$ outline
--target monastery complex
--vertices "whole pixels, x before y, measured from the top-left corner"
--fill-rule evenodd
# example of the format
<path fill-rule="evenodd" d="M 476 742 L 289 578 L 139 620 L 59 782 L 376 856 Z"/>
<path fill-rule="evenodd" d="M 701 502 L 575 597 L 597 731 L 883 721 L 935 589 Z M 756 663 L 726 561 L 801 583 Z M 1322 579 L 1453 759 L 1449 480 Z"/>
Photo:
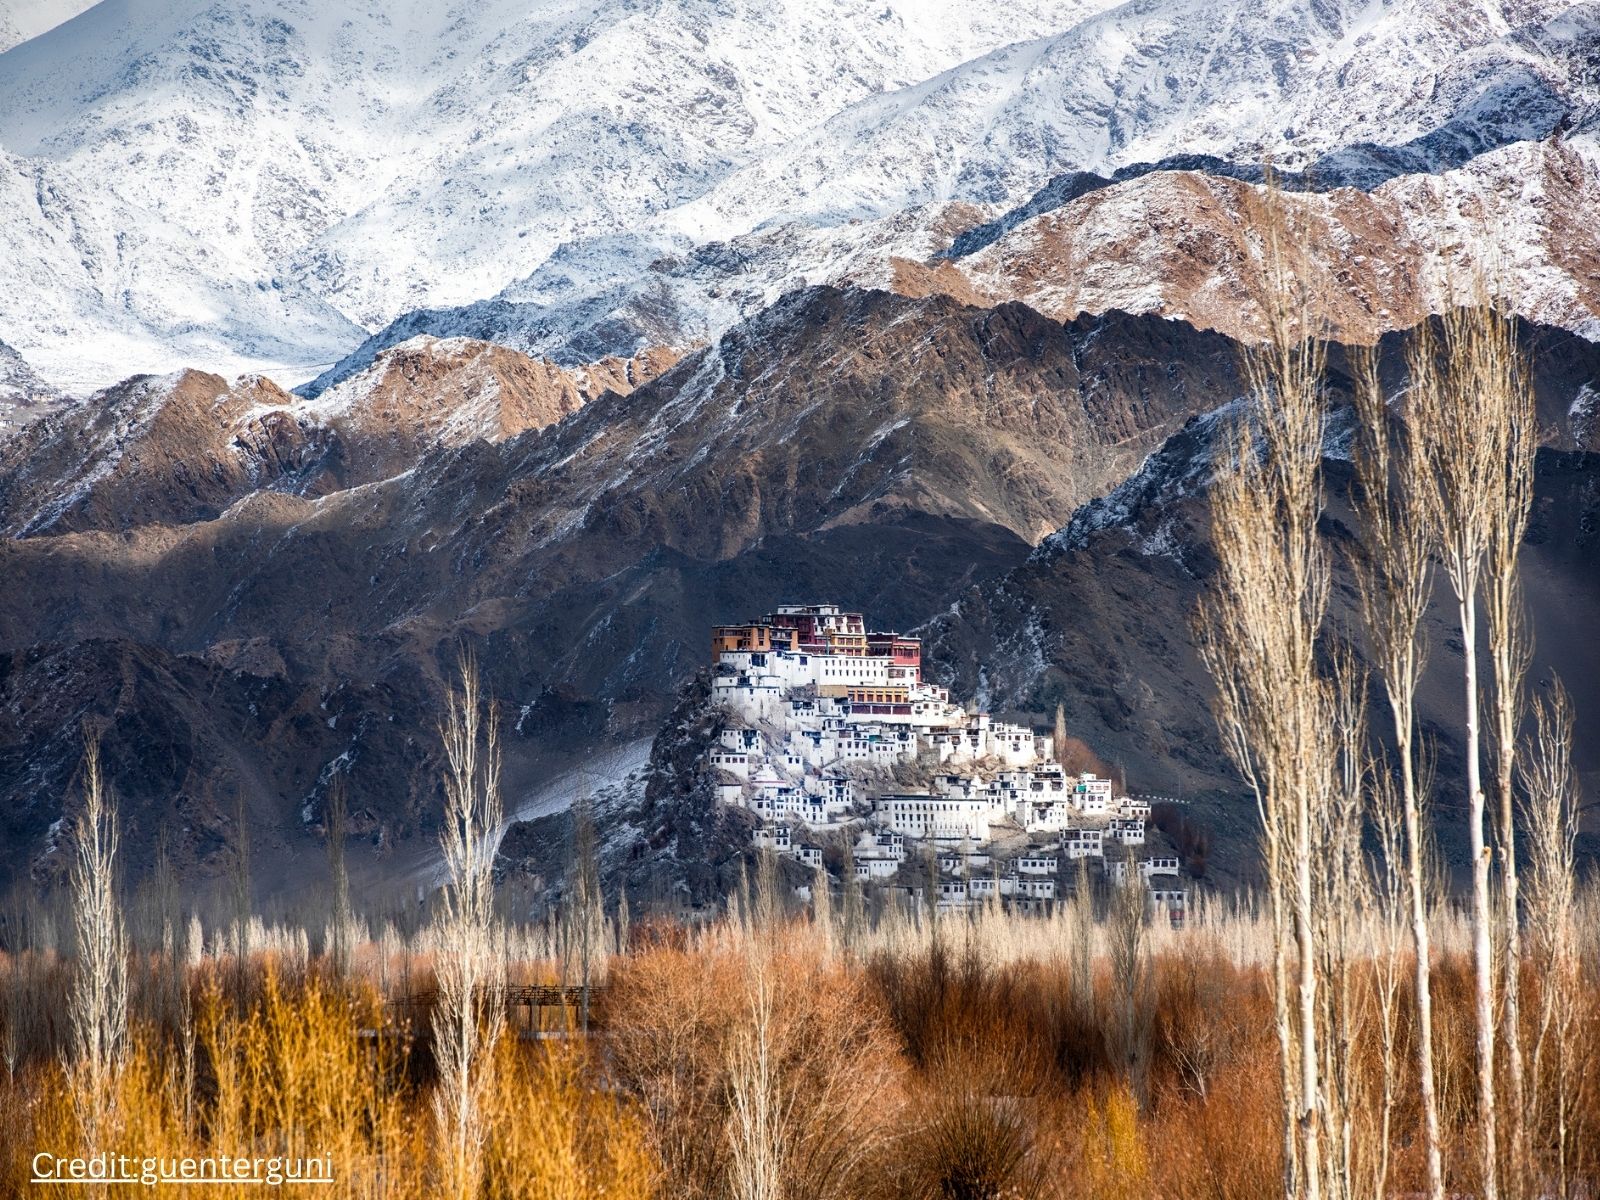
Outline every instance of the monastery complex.
<path fill-rule="evenodd" d="M 924 885 L 936 873 L 939 907 L 959 910 L 992 898 L 1024 911 L 1046 908 L 1070 889 L 1081 859 L 1114 884 L 1144 883 L 1153 908 L 1181 921 L 1187 904 L 1176 857 L 1143 857 L 1150 803 L 1115 793 L 1111 780 L 1067 772 L 1056 758 L 1054 736 L 955 705 L 946 689 L 922 680 L 920 638 L 868 630 L 862 616 L 831 605 L 790 605 L 745 624 L 712 629 L 712 702 L 723 718 L 706 764 L 719 802 L 747 808 L 757 816 L 756 843 L 825 870 L 825 845 L 849 847 L 840 870 L 892 887 Z"/>

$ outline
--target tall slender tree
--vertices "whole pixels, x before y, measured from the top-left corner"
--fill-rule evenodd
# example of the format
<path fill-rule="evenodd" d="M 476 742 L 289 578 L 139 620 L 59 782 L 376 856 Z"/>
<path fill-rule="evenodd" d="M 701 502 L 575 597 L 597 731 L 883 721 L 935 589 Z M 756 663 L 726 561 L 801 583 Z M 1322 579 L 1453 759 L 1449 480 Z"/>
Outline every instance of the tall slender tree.
<path fill-rule="evenodd" d="M 1416 1014 L 1416 1052 L 1424 1154 L 1429 1200 L 1444 1200 L 1437 1089 L 1434 1068 L 1429 899 L 1425 866 L 1427 841 L 1417 758 L 1416 693 L 1427 650 L 1420 628 L 1430 593 L 1429 545 L 1423 511 L 1426 464 L 1412 423 L 1391 420 L 1379 378 L 1376 354 L 1357 351 L 1353 361 L 1355 407 L 1358 418 L 1356 503 L 1364 541 L 1356 572 L 1367 637 L 1388 705 L 1394 742 L 1399 806 L 1404 832 L 1405 875 L 1414 957 L 1413 985 Z"/>
<path fill-rule="evenodd" d="M 91 1145 L 97 1139 L 110 1105 L 111 1083 L 126 1052 L 128 995 L 126 934 L 116 891 L 116 862 L 119 844 L 117 817 L 101 773 L 99 740 L 91 734 L 85 737 L 82 779 L 84 804 L 75 826 L 77 851 L 71 875 L 77 958 L 71 1001 L 71 1019 L 75 1056 L 73 1067 L 80 1107 Z"/>
<path fill-rule="evenodd" d="M 450 689 L 440 731 L 445 755 L 445 808 L 441 842 L 445 873 L 435 932 L 438 999 L 431 1026 L 439 1077 L 434 1104 L 444 1194 L 462 1200 L 477 1195 L 482 1174 L 484 1124 L 481 1118 L 481 1098 L 492 1077 L 494 1051 L 505 1025 L 503 962 L 496 949 L 493 863 L 502 827 L 498 717 L 483 695 L 475 660 L 464 654 L 460 668 L 460 687 Z"/>
<path fill-rule="evenodd" d="M 1327 605 L 1329 568 L 1316 529 L 1323 509 L 1322 464 L 1326 346 L 1310 326 L 1307 291 L 1289 254 L 1299 240 L 1288 225 L 1276 187 L 1267 188 L 1265 335 L 1244 356 L 1251 403 L 1224 450 L 1212 490 L 1212 532 L 1218 560 L 1217 582 L 1201 606 L 1201 648 L 1219 690 L 1218 716 L 1225 743 L 1258 796 L 1277 946 L 1274 971 L 1276 1012 L 1285 1089 L 1285 1193 L 1320 1200 L 1323 1169 L 1318 1040 L 1318 962 L 1314 880 L 1315 832 L 1332 790 L 1334 752 L 1330 685 L 1318 669 L 1318 646 Z"/>
<path fill-rule="evenodd" d="M 1532 506 L 1532 479 L 1537 436 L 1533 399 L 1511 321 L 1486 313 L 1484 389 L 1494 393 L 1492 429 L 1497 459 L 1484 574 L 1484 607 L 1491 674 L 1491 729 L 1497 805 L 1495 836 L 1498 852 L 1502 940 L 1502 1038 L 1507 1060 L 1514 1161 L 1506 1179 L 1517 1195 L 1530 1167 L 1521 1009 L 1522 938 L 1516 839 L 1514 774 L 1519 735 L 1525 711 L 1524 682 L 1531 658 L 1531 641 L 1521 591 L 1519 557 Z"/>
<path fill-rule="evenodd" d="M 346 835 L 348 799 L 345 779 L 342 773 L 334 776 L 330 783 L 325 803 L 324 825 L 327 847 L 331 903 L 329 948 L 336 969 L 342 974 L 349 970 L 350 928 L 352 920 L 344 844 Z"/>
<path fill-rule="evenodd" d="M 1426 323 L 1413 338 L 1409 360 L 1412 381 L 1410 413 L 1422 447 L 1425 486 L 1420 489 L 1433 549 L 1454 592 L 1463 656 L 1466 789 L 1472 886 L 1471 918 L 1473 943 L 1480 1164 L 1485 1200 L 1496 1200 L 1500 1192 L 1496 1079 L 1496 1034 L 1492 860 L 1485 827 L 1486 803 L 1482 774 L 1484 749 L 1481 723 L 1479 599 L 1490 555 L 1505 536 L 1508 476 L 1521 390 L 1514 331 L 1509 321 L 1486 305 L 1456 308 L 1441 318 L 1442 335 L 1435 337 Z"/>
<path fill-rule="evenodd" d="M 588 1030 L 591 991 L 595 975 L 604 955 L 603 946 L 605 919 L 592 806 L 586 776 L 580 775 L 578 792 L 573 807 L 573 843 L 568 915 L 571 926 L 570 935 L 577 961 L 580 991 L 580 1029 Z"/>

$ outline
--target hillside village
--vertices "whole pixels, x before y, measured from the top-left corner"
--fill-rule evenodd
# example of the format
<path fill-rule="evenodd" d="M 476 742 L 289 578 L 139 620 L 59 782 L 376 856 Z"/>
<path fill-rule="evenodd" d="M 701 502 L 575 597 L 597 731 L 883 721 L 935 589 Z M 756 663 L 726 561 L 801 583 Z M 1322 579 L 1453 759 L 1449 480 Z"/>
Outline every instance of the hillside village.
<path fill-rule="evenodd" d="M 1111 781 L 1089 772 L 1071 773 L 1058 760 L 1054 736 L 954 704 L 947 690 L 922 679 L 920 638 L 867 630 L 863 615 L 831 605 L 789 605 L 744 624 L 713 627 L 711 700 L 723 722 L 705 763 L 719 802 L 748 809 L 756 816 L 755 842 L 817 870 L 851 872 L 857 881 L 918 892 L 936 878 L 938 907 L 957 912 L 993 899 L 1017 911 L 1043 911 L 1072 892 L 1076 876 L 1093 867 L 1109 884 L 1143 883 L 1152 909 L 1181 924 L 1188 905 L 1176 857 L 1145 854 L 1150 801 L 1116 793 Z M 840 865 L 827 862 L 829 845 L 847 848 Z"/>

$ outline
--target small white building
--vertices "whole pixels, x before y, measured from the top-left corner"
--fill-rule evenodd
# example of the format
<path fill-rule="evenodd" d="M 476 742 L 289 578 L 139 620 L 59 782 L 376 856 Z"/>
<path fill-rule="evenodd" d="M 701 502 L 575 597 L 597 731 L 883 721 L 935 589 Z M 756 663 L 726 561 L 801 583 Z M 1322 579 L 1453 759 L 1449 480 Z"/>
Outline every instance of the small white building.
<path fill-rule="evenodd" d="M 1062 851 L 1069 860 L 1104 857 L 1103 846 L 1104 830 L 1097 828 L 1070 828 L 1062 832 L 1061 839 Z"/>
<path fill-rule="evenodd" d="M 1139 864 L 1139 872 L 1147 881 L 1157 875 L 1178 875 L 1180 868 L 1180 860 L 1174 856 L 1148 858 Z"/>
<path fill-rule="evenodd" d="M 1019 875 L 1026 876 L 1036 876 L 1054 874 L 1058 868 L 1058 859 L 1054 856 L 1025 856 L 1018 859 L 1016 865 Z"/>
<path fill-rule="evenodd" d="M 901 860 L 889 858 L 856 858 L 855 871 L 858 880 L 881 879 L 892 877 L 899 869 Z"/>
<path fill-rule="evenodd" d="M 741 751 L 729 750 L 719 746 L 712 749 L 709 756 L 709 765 L 713 770 L 722 771 L 742 779 L 748 779 L 751 767 L 751 755 Z"/>
<path fill-rule="evenodd" d="M 1108 822 L 1107 837 L 1123 845 L 1143 845 L 1146 839 L 1146 830 L 1145 821 L 1141 818 L 1114 817 Z"/>
<path fill-rule="evenodd" d="M 762 826 L 755 829 L 753 835 L 754 844 L 760 848 L 786 852 L 792 849 L 792 831 L 788 825 L 778 825 L 774 826 Z"/>
<path fill-rule="evenodd" d="M 1090 772 L 1083 772 L 1074 786 L 1074 803 L 1085 814 L 1097 815 L 1107 813 L 1111 807 L 1112 784 L 1110 780 L 1100 779 Z"/>

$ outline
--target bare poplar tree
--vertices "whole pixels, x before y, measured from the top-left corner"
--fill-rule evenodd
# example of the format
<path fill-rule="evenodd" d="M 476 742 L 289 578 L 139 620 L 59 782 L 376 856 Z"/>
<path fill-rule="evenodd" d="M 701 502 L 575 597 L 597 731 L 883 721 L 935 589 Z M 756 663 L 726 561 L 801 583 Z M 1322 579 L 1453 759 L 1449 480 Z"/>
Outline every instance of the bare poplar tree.
<path fill-rule="evenodd" d="M 235 817 L 232 889 L 236 967 L 241 982 L 240 995 L 250 952 L 251 890 L 249 834 L 244 794 L 242 788 L 237 797 Z"/>
<path fill-rule="evenodd" d="M 604 953 L 604 904 L 600 881 L 592 806 L 585 779 L 581 779 L 573 810 L 573 858 L 569 914 L 571 938 L 577 964 L 580 989 L 580 1028 L 587 1032 L 593 977 Z"/>
<path fill-rule="evenodd" d="M 1417 759 L 1416 692 L 1427 651 L 1420 630 L 1430 591 L 1428 534 L 1423 514 L 1426 463 L 1413 427 L 1401 423 L 1396 446 L 1373 352 L 1358 353 L 1353 361 L 1358 422 L 1356 506 L 1361 519 L 1364 548 L 1356 573 L 1368 640 L 1388 704 L 1394 738 L 1414 960 L 1418 1077 L 1429 1200 L 1443 1200 L 1444 1189 L 1440 1145 L 1439 1109 L 1434 1071 L 1430 933 L 1428 923 L 1427 845 Z"/>
<path fill-rule="evenodd" d="M 1572 1196 L 1570 1115 L 1576 1100 L 1573 1056 L 1569 1050 L 1582 987 L 1577 931 L 1574 920 L 1578 785 L 1571 761 L 1573 727 L 1572 710 L 1564 690 L 1557 684 L 1550 697 L 1535 704 L 1535 734 L 1521 765 L 1529 848 L 1528 924 L 1537 974 L 1543 981 L 1531 1063 L 1532 1090 L 1536 1100 L 1548 1094 L 1550 1107 L 1544 1141 L 1555 1143 L 1557 1197 Z M 1538 1085 L 1548 1075 L 1551 1084 L 1547 1090 Z"/>
<path fill-rule="evenodd" d="M 1286 1193 L 1320 1200 L 1321 1174 L 1316 922 L 1313 868 L 1317 814 L 1330 798 L 1333 756 L 1329 686 L 1317 668 L 1317 647 L 1327 603 L 1328 566 L 1316 532 L 1323 505 L 1321 466 L 1323 440 L 1325 344 L 1309 330 L 1307 298 L 1286 255 L 1293 236 L 1285 227 L 1275 188 L 1268 188 L 1266 332 L 1244 357 L 1251 393 L 1250 420 L 1239 424 L 1212 487 L 1212 529 L 1218 560 L 1217 583 L 1202 604 L 1201 648 L 1219 690 L 1219 720 L 1225 743 L 1256 794 L 1263 820 L 1264 846 L 1278 944 L 1275 971 L 1281 1061 L 1286 1077 L 1285 1147 Z M 1292 1019 L 1287 994 L 1291 948 L 1295 991 Z"/>
<path fill-rule="evenodd" d="M 1367 1193 L 1377 1197 L 1387 1196 L 1393 1144 L 1393 1120 L 1402 1076 L 1397 1047 L 1400 1025 L 1400 1002 L 1404 944 L 1407 939 L 1408 877 L 1404 806 L 1395 778 L 1385 770 L 1374 773 L 1371 810 L 1379 848 L 1370 866 L 1379 940 L 1374 967 L 1375 997 L 1378 1009 L 1381 1061 L 1381 1117 L 1377 1139 L 1377 1159 L 1372 1168 Z"/>
<path fill-rule="evenodd" d="M 433 1018 L 433 1038 L 439 1077 L 434 1106 L 446 1195 L 465 1200 L 476 1195 L 481 1177 L 484 1129 L 480 1116 L 480 1098 L 491 1076 L 494 1050 L 505 1024 L 503 964 L 495 949 L 493 867 L 502 821 L 498 717 L 483 696 L 475 660 L 465 655 L 460 666 L 461 686 L 448 692 L 446 715 L 440 730 L 445 753 L 445 809 L 441 843 L 446 876 L 436 928 L 438 999 Z"/>
<path fill-rule="evenodd" d="M 76 933 L 77 964 L 71 1001 L 71 1018 L 75 1047 L 75 1071 L 88 1132 L 92 1145 L 110 1099 L 110 1085 L 126 1051 L 128 991 L 126 937 L 116 893 L 115 872 L 119 840 L 116 815 L 101 774 L 99 741 L 91 734 L 85 739 L 83 769 L 84 807 L 76 822 L 77 853 L 71 875 Z"/>
<path fill-rule="evenodd" d="M 1523 685 L 1532 654 L 1518 571 L 1520 549 L 1531 511 L 1533 470 L 1537 436 L 1533 397 L 1516 343 L 1513 322 L 1485 313 L 1482 380 L 1486 391 L 1492 392 L 1494 419 L 1489 423 L 1496 445 L 1496 484 L 1490 516 L 1483 592 L 1492 680 L 1492 745 L 1498 807 L 1495 824 L 1499 863 L 1502 936 L 1502 1019 L 1509 1080 L 1514 1164 L 1507 1178 L 1517 1192 L 1528 1169 L 1530 1151 L 1525 1114 L 1527 1108 L 1520 998 L 1522 951 L 1513 778 L 1519 733 L 1524 713 Z"/>
<path fill-rule="evenodd" d="M 1130 857 L 1124 863 L 1126 874 L 1113 900 L 1109 933 L 1111 974 L 1117 998 L 1117 1019 L 1114 1055 L 1122 1064 L 1129 1089 L 1142 1106 L 1148 1102 L 1149 1020 L 1149 968 L 1146 944 L 1146 920 L 1149 894 L 1143 877 Z"/>
<path fill-rule="evenodd" d="M 1367 814 L 1368 760 L 1366 748 L 1366 678 L 1346 646 L 1335 651 L 1332 720 L 1337 743 L 1337 773 L 1329 802 L 1316 812 L 1315 836 L 1320 852 L 1314 861 L 1321 1010 L 1320 1035 L 1327 1131 L 1325 1184 L 1333 1200 L 1346 1200 L 1357 1193 L 1357 1121 L 1369 1108 L 1355 1054 L 1366 1035 L 1367 1011 L 1355 981 L 1356 940 L 1372 908 L 1362 837 Z"/>
<path fill-rule="evenodd" d="M 843 870 L 841 904 L 841 936 L 842 948 L 848 953 L 855 947 L 864 932 L 865 916 L 861 885 L 858 878 L 853 846 L 847 846 Z"/>
<path fill-rule="evenodd" d="M 812 921 L 815 938 L 824 961 L 832 961 L 835 951 L 835 927 L 832 907 L 831 880 L 825 866 L 819 864 L 814 868 L 812 882 Z"/>
<path fill-rule="evenodd" d="M 1413 338 L 1411 350 L 1411 414 L 1422 449 L 1427 487 L 1421 489 L 1434 549 L 1454 592 L 1463 651 L 1469 844 L 1472 862 L 1472 919 L 1480 1152 L 1485 1200 L 1495 1200 L 1499 1191 L 1495 1065 L 1495 991 L 1490 849 L 1486 843 L 1480 708 L 1478 603 L 1488 559 L 1507 534 L 1506 517 L 1508 473 L 1521 390 L 1513 330 L 1508 321 L 1485 306 L 1454 309 L 1441 320 L 1443 338 L 1435 338 L 1426 323 Z"/>
<path fill-rule="evenodd" d="M 331 781 L 326 799 L 324 819 L 332 904 L 330 950 L 337 971 L 342 975 L 349 971 L 350 937 L 352 919 L 344 845 L 347 825 L 347 791 L 343 774 L 336 774 Z"/>

